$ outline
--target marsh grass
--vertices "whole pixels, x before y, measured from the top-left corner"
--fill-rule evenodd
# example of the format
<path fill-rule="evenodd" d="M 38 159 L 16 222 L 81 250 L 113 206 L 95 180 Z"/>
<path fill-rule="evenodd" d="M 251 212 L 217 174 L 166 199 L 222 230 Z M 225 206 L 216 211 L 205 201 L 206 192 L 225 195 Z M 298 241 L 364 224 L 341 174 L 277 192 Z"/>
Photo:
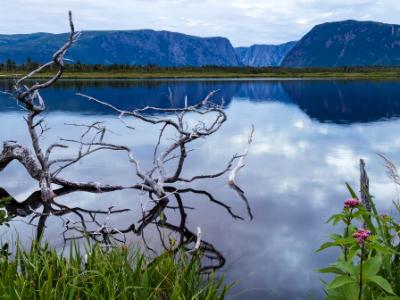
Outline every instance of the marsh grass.
<path fill-rule="evenodd" d="M 106 251 L 98 245 L 81 250 L 76 244 L 72 246 L 67 255 L 63 255 L 46 245 L 42 246 L 34 242 L 29 250 L 24 250 L 21 246 L 17 246 L 13 254 L 9 255 L 4 247 L 0 259 L 0 299 L 141 299 L 223 299 L 229 287 L 223 283 L 223 278 L 217 279 L 214 273 L 206 276 L 200 273 L 200 258 L 190 258 L 183 252 L 177 257 L 167 252 L 152 262 L 140 251 L 133 251 L 126 247 L 117 247 Z"/>

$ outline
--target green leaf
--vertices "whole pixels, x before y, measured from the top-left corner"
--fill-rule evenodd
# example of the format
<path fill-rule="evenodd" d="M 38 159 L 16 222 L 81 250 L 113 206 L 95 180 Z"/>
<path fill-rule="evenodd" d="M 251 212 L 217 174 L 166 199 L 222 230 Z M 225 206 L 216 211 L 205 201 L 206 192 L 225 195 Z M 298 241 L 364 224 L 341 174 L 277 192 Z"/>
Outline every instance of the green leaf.
<path fill-rule="evenodd" d="M 340 261 L 333 264 L 332 265 L 332 266 L 337 267 L 343 271 L 344 272 L 349 274 L 354 275 L 358 273 L 358 268 L 351 263 L 349 262 Z"/>
<path fill-rule="evenodd" d="M 363 221 L 364 217 L 370 217 L 370 213 L 363 208 L 361 206 L 360 208 L 357 212 L 356 211 L 353 215 L 354 218 L 360 221 Z"/>
<path fill-rule="evenodd" d="M 323 299 L 328 300 L 328 299 L 337 300 L 358 300 L 359 288 L 358 283 L 352 282 L 354 283 L 347 284 L 341 287 L 331 290 L 325 290 L 327 297 Z"/>
<path fill-rule="evenodd" d="M 380 287 L 387 292 L 391 294 L 395 294 L 394 293 L 390 284 L 387 280 L 380 276 L 375 275 L 368 278 L 369 281 L 373 282 L 379 286 Z"/>
<path fill-rule="evenodd" d="M 367 260 L 364 264 L 364 276 L 366 279 L 377 274 L 379 271 L 381 267 L 382 262 L 382 258 L 380 256 L 376 256 Z"/>
<path fill-rule="evenodd" d="M 358 199 L 358 196 L 357 195 L 348 183 L 347 182 L 345 183 L 348 190 L 353 198 Z"/>
<path fill-rule="evenodd" d="M 348 249 L 348 252 L 347 257 L 349 261 L 352 261 L 354 257 L 357 253 L 359 250 L 359 249 L 358 245 L 354 246 L 353 246 Z"/>
<path fill-rule="evenodd" d="M 381 254 L 391 254 L 394 252 L 389 248 L 385 247 L 379 244 L 377 243 L 379 242 L 372 242 L 374 243 L 370 243 L 368 247 L 375 250 Z"/>
<path fill-rule="evenodd" d="M 336 238 L 335 243 L 342 245 L 350 245 L 355 243 L 356 242 L 355 238 L 351 237 L 347 237 L 347 238 L 342 237 L 337 239 Z"/>
<path fill-rule="evenodd" d="M 319 252 L 324 250 L 330 247 L 340 246 L 336 243 L 332 242 L 327 242 L 323 244 L 322 244 L 319 249 L 316 250 L 316 252 Z"/>
<path fill-rule="evenodd" d="M 359 292 L 359 284 L 357 283 L 352 283 L 354 284 L 347 285 L 343 288 L 342 289 L 344 290 L 343 297 L 344 295 L 343 299 L 350 300 L 358 300 Z"/>
<path fill-rule="evenodd" d="M 344 275 L 345 273 L 339 268 L 337 267 L 331 266 L 329 267 L 323 268 L 316 270 L 320 273 L 331 273 Z"/>
<path fill-rule="evenodd" d="M 336 215 L 332 215 L 326 222 L 327 223 L 332 223 L 333 227 L 334 226 L 339 223 L 339 222 L 343 220 L 344 216 L 344 214 L 334 214 Z"/>
<path fill-rule="evenodd" d="M 333 281 L 326 286 L 327 289 L 335 289 L 342 286 L 356 282 L 355 281 L 354 279 L 348 276 L 342 275 L 337 277 L 333 280 Z"/>
<path fill-rule="evenodd" d="M 400 297 L 396 296 L 387 296 L 385 297 L 377 299 L 379 300 L 400 300 Z"/>
<path fill-rule="evenodd" d="M 342 238 L 342 236 L 336 233 L 332 233 L 334 234 L 330 234 L 329 237 L 333 240 L 340 238 Z"/>

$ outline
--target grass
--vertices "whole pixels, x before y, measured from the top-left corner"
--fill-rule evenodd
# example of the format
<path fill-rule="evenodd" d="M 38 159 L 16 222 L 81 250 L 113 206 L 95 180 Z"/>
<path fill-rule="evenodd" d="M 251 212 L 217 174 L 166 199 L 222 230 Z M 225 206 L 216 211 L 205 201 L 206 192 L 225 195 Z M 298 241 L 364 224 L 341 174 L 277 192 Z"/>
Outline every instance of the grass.
<path fill-rule="evenodd" d="M 83 254 L 76 246 L 72 247 L 67 258 L 48 246 L 41 247 L 34 242 L 29 252 L 18 245 L 13 256 L 3 254 L 0 258 L 0 299 L 111 299 L 174 299 L 178 300 L 189 299 L 223 299 L 229 287 L 223 284 L 223 279 L 217 279 L 213 273 L 207 277 L 199 273 L 200 267 L 199 258 L 188 258 L 184 252 L 176 260 L 172 254 L 165 253 L 153 262 L 151 264 L 144 254 L 130 251 L 127 247 L 117 247 L 105 252 L 100 246 L 93 246 Z"/>
<path fill-rule="evenodd" d="M 157 68 L 153 70 L 140 69 L 134 70 L 111 70 L 89 71 L 72 71 L 66 70 L 62 78 L 77 79 L 137 79 L 160 78 L 332 78 L 355 79 L 369 78 L 374 79 L 387 79 L 400 78 L 400 68 L 356 68 L 352 70 L 341 68 L 255 68 L 215 68 Z M 26 73 L 24 71 L 14 71 L 12 72 L 0 71 L 0 78 L 14 78 Z M 35 77 L 40 78 L 46 78 L 52 76 L 53 73 L 47 72 L 42 72 Z"/>

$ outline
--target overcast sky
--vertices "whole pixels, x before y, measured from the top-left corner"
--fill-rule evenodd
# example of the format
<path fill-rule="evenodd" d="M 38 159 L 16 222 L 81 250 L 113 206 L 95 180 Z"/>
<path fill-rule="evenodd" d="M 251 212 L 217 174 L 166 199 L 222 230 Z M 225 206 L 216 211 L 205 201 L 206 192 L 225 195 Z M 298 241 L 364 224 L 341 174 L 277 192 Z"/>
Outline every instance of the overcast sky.
<path fill-rule="evenodd" d="M 390 23 L 400 23 L 400 0 L 394 0 L 113 0 L 0 0 L 0 33 L 6 34 L 17 33 L 46 32 L 65 32 L 67 28 L 66 18 L 69 8 L 73 11 L 77 29 L 81 30 L 98 29 L 139 29 L 146 28 L 175 31 L 200 36 L 224 36 L 230 39 L 234 46 L 245 46 L 257 43 L 281 43 L 300 38 L 315 25 L 323 22 L 347 19 L 372 20 Z"/>

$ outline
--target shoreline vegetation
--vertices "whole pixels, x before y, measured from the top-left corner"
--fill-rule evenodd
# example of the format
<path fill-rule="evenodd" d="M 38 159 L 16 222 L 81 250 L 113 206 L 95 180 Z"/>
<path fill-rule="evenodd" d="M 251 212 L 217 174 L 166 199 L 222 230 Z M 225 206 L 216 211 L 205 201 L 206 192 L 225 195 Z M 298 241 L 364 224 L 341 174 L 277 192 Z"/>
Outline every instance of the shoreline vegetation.
<path fill-rule="evenodd" d="M 148 66 L 140 67 L 125 65 L 81 65 L 78 67 L 75 65 L 67 65 L 63 74 L 63 79 L 174 79 L 207 78 L 211 79 L 216 78 L 230 78 L 234 79 L 247 78 L 300 78 L 321 79 L 325 78 L 348 79 L 396 79 L 400 78 L 400 67 L 347 67 L 325 68 L 294 68 L 272 67 L 255 68 L 253 67 L 168 67 Z M 0 68 L 0 78 L 9 79 L 14 79 L 26 73 L 28 66 L 22 65 L 11 68 Z M 48 69 L 35 75 L 34 78 L 50 78 L 53 74 L 51 69 Z"/>
<path fill-rule="evenodd" d="M 400 204 L 397 200 L 393 200 L 393 205 L 389 214 L 379 211 L 375 204 L 376 198 L 369 193 L 369 178 L 366 171 L 364 160 L 360 159 L 360 191 L 359 195 L 346 183 L 347 188 L 351 197 L 344 201 L 342 211 L 330 217 L 327 222 L 333 226 L 340 225 L 340 229 L 330 235 L 330 240 L 322 245 L 317 252 L 333 247 L 339 248 L 338 259 L 327 267 L 318 270 L 323 274 L 330 274 L 330 282 L 324 282 L 324 290 L 327 300 L 371 300 L 375 299 L 386 300 L 400 300 L 400 274 L 399 270 L 400 260 L 400 244 L 398 238 L 400 225 L 398 219 Z M 400 184 L 398 171 L 396 165 L 382 154 L 389 176 L 396 185 Z"/>
<path fill-rule="evenodd" d="M 47 244 L 42 246 L 40 242 L 33 242 L 29 250 L 25 250 L 17 243 L 15 249 L 9 254 L 8 244 L 3 244 L 0 254 L 0 289 L 2 293 L 2 299 L 124 299 L 199 299 L 210 299 L 221 300 L 232 286 L 224 283 L 223 277 L 218 277 L 215 273 L 205 274 L 200 273 L 200 256 L 190 257 L 183 252 L 179 254 L 177 258 L 174 252 L 165 252 L 154 260 L 148 259 L 144 252 L 133 250 L 124 245 L 107 249 L 98 244 L 85 246 L 85 250 L 81 250 L 77 243 L 72 243 L 64 255 Z"/>

